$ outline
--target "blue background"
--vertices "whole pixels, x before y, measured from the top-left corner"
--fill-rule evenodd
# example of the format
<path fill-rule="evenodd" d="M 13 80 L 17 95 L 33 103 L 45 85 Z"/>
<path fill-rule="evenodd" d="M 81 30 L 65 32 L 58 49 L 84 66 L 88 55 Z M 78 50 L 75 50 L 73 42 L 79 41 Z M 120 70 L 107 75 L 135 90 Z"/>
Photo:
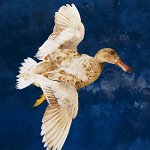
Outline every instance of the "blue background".
<path fill-rule="evenodd" d="M 40 97 L 42 91 L 36 87 L 32 86 L 20 91 L 15 89 L 16 76 L 21 62 L 27 57 L 33 57 L 43 42 L 47 39 L 48 35 L 52 32 L 54 12 L 58 10 L 61 5 L 68 3 L 74 3 L 78 8 L 85 26 L 86 32 L 85 38 L 79 47 L 79 52 L 88 54 L 94 56 L 99 49 L 107 47 L 114 48 L 125 62 L 134 68 L 134 72 L 130 74 L 125 73 L 119 68 L 113 65 L 106 64 L 103 72 L 99 79 L 94 83 L 84 88 L 79 91 L 79 112 L 77 117 L 73 122 L 69 135 L 63 149 L 66 150 L 141 150 L 150 150 L 150 61 L 149 57 L 150 37 L 150 0 L 92 0 L 94 1 L 84 0 L 80 1 L 60 0 L 1 0 L 0 3 L 0 88 L 0 150 L 44 150 L 42 142 L 42 137 L 40 136 L 41 120 L 47 104 L 46 102 L 37 108 L 32 108 L 33 103 Z"/>

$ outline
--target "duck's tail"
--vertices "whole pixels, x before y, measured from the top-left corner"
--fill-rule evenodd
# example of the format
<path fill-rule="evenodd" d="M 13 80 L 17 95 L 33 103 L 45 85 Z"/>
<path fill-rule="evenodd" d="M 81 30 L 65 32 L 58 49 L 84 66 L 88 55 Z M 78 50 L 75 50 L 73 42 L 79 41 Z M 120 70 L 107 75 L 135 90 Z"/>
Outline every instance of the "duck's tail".
<path fill-rule="evenodd" d="M 24 62 L 20 64 L 23 65 L 18 69 L 20 69 L 19 72 L 20 73 L 17 77 L 17 81 L 16 88 L 18 89 L 22 89 L 30 85 L 34 82 L 34 76 L 33 71 L 30 70 L 35 67 L 37 64 L 38 63 L 31 58 L 26 58 L 28 59 L 24 59 Z"/>

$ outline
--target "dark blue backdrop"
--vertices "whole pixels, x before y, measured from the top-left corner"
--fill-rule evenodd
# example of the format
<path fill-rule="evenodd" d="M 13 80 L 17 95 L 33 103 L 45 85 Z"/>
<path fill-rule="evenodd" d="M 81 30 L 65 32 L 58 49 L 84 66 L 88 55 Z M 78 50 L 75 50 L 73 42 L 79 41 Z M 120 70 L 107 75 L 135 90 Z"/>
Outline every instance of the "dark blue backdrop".
<path fill-rule="evenodd" d="M 68 3 L 74 3 L 79 10 L 86 30 L 85 40 L 79 45 L 79 52 L 88 54 L 94 56 L 99 49 L 106 47 L 110 47 L 116 49 L 122 59 L 134 68 L 134 72 L 130 74 L 126 74 L 120 69 L 115 66 L 108 64 L 105 65 L 104 71 L 98 80 L 93 84 L 79 91 L 79 112 L 71 127 L 70 133 L 64 146 L 64 150 L 150 150 L 150 66 L 149 52 L 150 42 L 150 13 L 149 9 L 150 5 L 150 0 L 92 0 L 94 1 L 84 0 L 80 1 L 76 0 L 7 0 L 1 0 L 0 3 L 0 88 L 0 150 L 44 150 L 40 135 L 41 120 L 47 104 L 46 102 L 38 108 L 32 108 L 33 103 L 42 94 L 41 90 L 33 86 L 21 91 L 15 89 L 16 76 L 18 73 L 18 68 L 23 59 L 29 56 L 33 58 L 37 50 L 46 39 L 51 32 L 54 24 L 53 20 L 54 12 L 58 10 L 61 5 Z"/>

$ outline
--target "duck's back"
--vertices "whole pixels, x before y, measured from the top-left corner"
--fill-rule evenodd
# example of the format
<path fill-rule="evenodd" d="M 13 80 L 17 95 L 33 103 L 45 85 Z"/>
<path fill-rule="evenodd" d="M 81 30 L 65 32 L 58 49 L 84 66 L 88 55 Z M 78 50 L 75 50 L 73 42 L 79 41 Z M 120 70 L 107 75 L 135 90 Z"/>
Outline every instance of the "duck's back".
<path fill-rule="evenodd" d="M 53 63 L 58 64 L 62 64 L 60 63 L 67 61 L 65 60 L 70 60 L 79 56 L 79 53 L 73 50 L 69 49 L 57 49 L 57 50 L 53 52 L 44 59 L 47 60 L 51 60 Z"/>
<path fill-rule="evenodd" d="M 60 70 L 62 66 L 66 66 L 70 65 L 73 59 L 77 57 L 79 57 L 79 55 L 76 51 L 68 49 L 58 49 L 54 51 L 54 52 L 47 56 L 45 58 L 42 62 L 38 63 L 38 67 L 37 65 L 35 72 L 38 74 L 41 74 L 47 77 L 47 75 L 53 72 L 58 72 L 58 70 Z"/>

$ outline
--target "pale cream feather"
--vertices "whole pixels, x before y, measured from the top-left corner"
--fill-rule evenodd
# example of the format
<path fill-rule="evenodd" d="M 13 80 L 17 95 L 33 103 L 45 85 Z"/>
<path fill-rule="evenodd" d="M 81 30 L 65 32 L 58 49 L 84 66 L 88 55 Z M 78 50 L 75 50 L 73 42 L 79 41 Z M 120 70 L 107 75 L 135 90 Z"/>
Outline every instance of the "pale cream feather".
<path fill-rule="evenodd" d="M 53 32 L 40 48 L 36 55 L 37 58 L 41 60 L 43 60 L 46 56 L 51 54 L 53 52 L 61 47 L 62 47 L 65 49 L 70 48 L 68 49 L 72 49 L 76 51 L 77 45 L 83 40 L 84 36 L 84 27 L 81 21 L 80 15 L 77 9 L 74 4 L 70 5 L 67 4 L 66 6 L 62 6 L 59 10 L 59 11 L 55 13 L 55 25 L 53 31 Z"/>
<path fill-rule="evenodd" d="M 48 101 L 49 105 L 46 110 L 44 116 L 42 120 L 43 123 L 41 129 L 42 127 L 41 135 L 43 135 L 43 142 L 45 142 L 44 146 L 48 149 L 53 148 L 53 150 L 59 149 L 60 150 L 62 147 L 65 141 L 69 131 L 72 120 L 72 119 L 76 117 L 78 110 L 78 94 L 75 88 L 71 85 L 72 84 L 55 81 L 50 80 L 40 75 L 36 75 L 36 80 L 39 84 L 45 94 Z"/>
<path fill-rule="evenodd" d="M 33 60 L 34 59 L 28 57 L 26 60 L 25 58 L 23 63 L 21 63 L 22 66 L 18 69 L 20 69 L 19 71 L 19 75 L 17 77 L 17 81 L 16 88 L 18 89 L 22 89 L 32 84 L 34 80 L 31 75 L 33 73 L 32 70 L 37 64 L 37 62 Z"/>

